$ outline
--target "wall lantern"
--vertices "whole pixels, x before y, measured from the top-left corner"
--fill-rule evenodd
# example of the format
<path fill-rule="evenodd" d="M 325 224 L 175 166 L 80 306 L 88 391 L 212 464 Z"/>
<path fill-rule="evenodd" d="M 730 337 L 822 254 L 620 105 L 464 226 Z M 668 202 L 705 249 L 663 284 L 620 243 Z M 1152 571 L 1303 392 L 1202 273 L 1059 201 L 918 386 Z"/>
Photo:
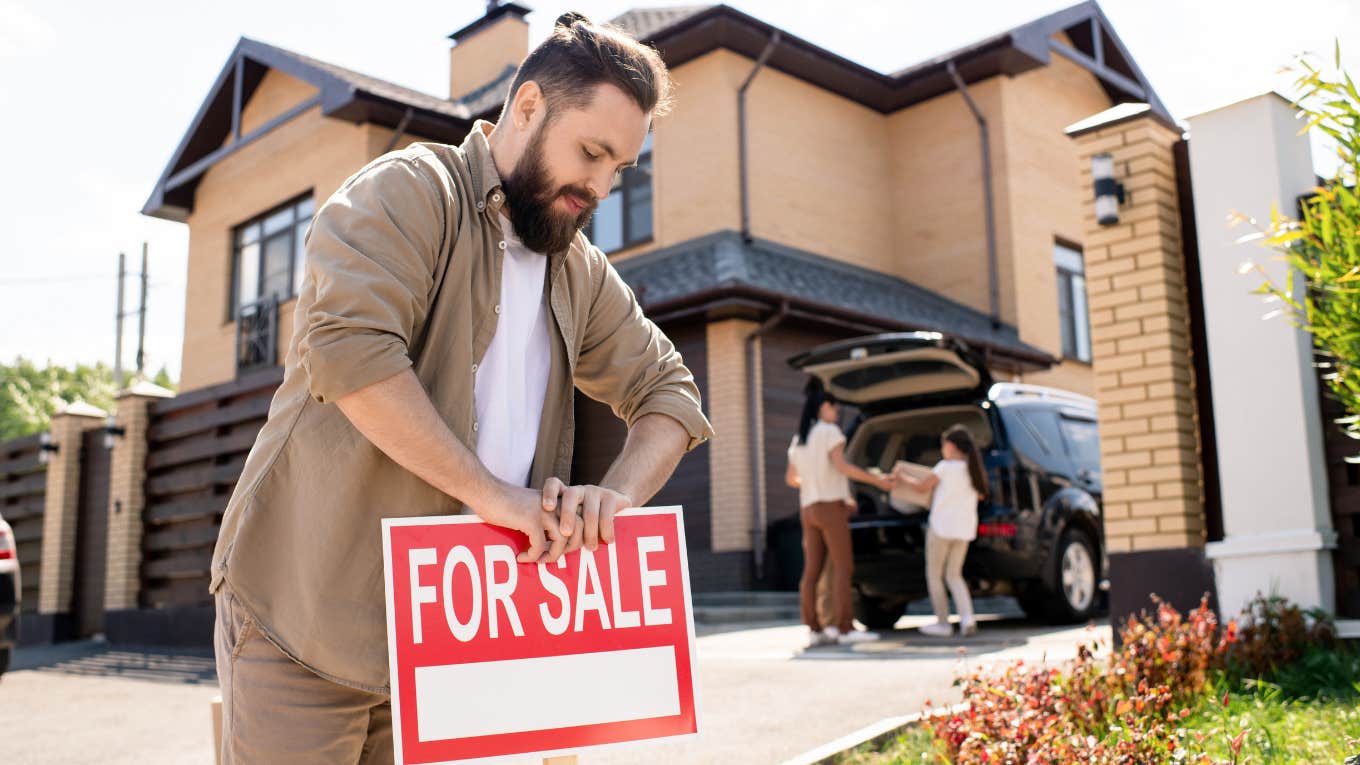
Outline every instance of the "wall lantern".
<path fill-rule="evenodd" d="M 1105 153 L 1091 156 L 1095 201 L 1095 211 L 1098 223 L 1104 227 L 1119 223 L 1118 206 L 1125 202 L 1125 191 L 1123 185 L 1114 179 L 1114 161 L 1111 154 Z"/>
<path fill-rule="evenodd" d="M 39 437 L 39 463 L 44 465 L 49 464 L 52 455 L 59 451 L 59 445 L 53 442 L 51 436 L 51 432 L 42 432 Z"/>
<path fill-rule="evenodd" d="M 115 439 L 125 436 L 125 427 L 117 425 L 115 415 L 109 415 L 106 420 L 103 430 L 104 434 L 103 444 L 105 449 L 112 449 L 115 444 Z"/>

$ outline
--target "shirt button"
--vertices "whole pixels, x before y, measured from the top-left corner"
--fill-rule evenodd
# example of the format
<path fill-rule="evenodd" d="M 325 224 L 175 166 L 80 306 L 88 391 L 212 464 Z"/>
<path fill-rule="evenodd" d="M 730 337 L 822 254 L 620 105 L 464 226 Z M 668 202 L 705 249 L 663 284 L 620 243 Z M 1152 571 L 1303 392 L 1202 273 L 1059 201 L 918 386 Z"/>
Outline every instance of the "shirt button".
<path fill-rule="evenodd" d="M 481 210 L 485 209 L 485 203 L 479 200 L 476 204 L 476 209 Z"/>
<path fill-rule="evenodd" d="M 507 248 L 507 243 L 504 241 L 499 241 L 498 244 L 499 249 L 504 250 L 508 249 Z"/>
<path fill-rule="evenodd" d="M 474 374 L 478 371 L 479 366 L 477 363 L 473 363 L 471 369 Z"/>
<path fill-rule="evenodd" d="M 472 426 L 472 431 L 477 432 L 479 428 L 479 423 L 475 422 L 474 422 Z"/>
<path fill-rule="evenodd" d="M 498 315 L 501 313 L 501 307 L 498 303 L 494 308 L 494 313 Z"/>
<path fill-rule="evenodd" d="M 501 200 L 501 197 L 500 193 L 495 193 L 492 197 L 493 202 L 497 202 L 498 204 Z"/>

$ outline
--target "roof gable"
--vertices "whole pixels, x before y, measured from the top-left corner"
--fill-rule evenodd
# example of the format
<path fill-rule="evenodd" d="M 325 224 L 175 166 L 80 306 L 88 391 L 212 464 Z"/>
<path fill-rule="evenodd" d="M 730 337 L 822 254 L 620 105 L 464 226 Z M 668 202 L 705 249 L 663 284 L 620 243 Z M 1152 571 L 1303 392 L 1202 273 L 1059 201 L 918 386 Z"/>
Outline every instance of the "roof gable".
<path fill-rule="evenodd" d="M 422 136 L 447 141 L 461 140 L 475 116 L 466 104 L 440 98 L 244 37 L 239 40 L 162 173 L 142 213 L 183 222 L 192 209 L 196 185 L 209 167 L 281 124 L 319 105 L 322 115 L 358 123 L 372 122 L 390 127 L 400 127 Z M 242 110 L 271 68 L 316 87 L 317 93 L 250 131 L 242 133 L 240 119 Z"/>

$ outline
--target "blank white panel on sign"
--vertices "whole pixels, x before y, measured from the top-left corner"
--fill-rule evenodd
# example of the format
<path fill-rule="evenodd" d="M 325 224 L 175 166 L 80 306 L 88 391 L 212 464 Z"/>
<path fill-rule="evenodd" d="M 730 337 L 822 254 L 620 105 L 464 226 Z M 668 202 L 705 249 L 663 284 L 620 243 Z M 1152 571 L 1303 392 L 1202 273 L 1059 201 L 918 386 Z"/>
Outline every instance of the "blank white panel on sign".
<path fill-rule="evenodd" d="M 673 646 L 647 648 L 561 656 L 417 667 L 414 671 L 418 737 L 422 742 L 626 721 L 681 714 Z M 488 695 L 485 689 L 495 689 L 495 696 Z"/>

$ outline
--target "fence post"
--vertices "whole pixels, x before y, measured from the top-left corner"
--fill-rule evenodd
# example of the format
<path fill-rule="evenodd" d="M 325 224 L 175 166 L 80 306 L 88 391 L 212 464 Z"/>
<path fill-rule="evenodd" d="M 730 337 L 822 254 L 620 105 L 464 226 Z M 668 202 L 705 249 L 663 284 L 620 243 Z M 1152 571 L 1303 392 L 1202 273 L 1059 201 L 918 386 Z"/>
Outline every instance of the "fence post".
<path fill-rule="evenodd" d="M 44 508 L 38 618 L 25 624 L 25 631 L 34 630 L 36 639 L 25 642 L 49 642 L 66 638 L 71 630 L 76 534 L 80 488 L 80 473 L 83 432 L 103 426 L 105 412 L 84 402 L 78 401 L 65 407 L 52 417 L 50 432 L 57 451 L 51 456 L 47 471 Z"/>
<path fill-rule="evenodd" d="M 173 392 L 143 380 L 118 393 L 115 419 L 124 432 L 114 443 L 111 454 L 105 597 L 104 607 L 107 613 L 137 609 L 139 605 L 141 547 L 143 528 L 142 513 L 145 507 L 145 485 L 150 407 L 156 401 L 174 396 Z M 117 642 L 117 617 L 111 617 L 107 623 L 111 640 Z"/>

